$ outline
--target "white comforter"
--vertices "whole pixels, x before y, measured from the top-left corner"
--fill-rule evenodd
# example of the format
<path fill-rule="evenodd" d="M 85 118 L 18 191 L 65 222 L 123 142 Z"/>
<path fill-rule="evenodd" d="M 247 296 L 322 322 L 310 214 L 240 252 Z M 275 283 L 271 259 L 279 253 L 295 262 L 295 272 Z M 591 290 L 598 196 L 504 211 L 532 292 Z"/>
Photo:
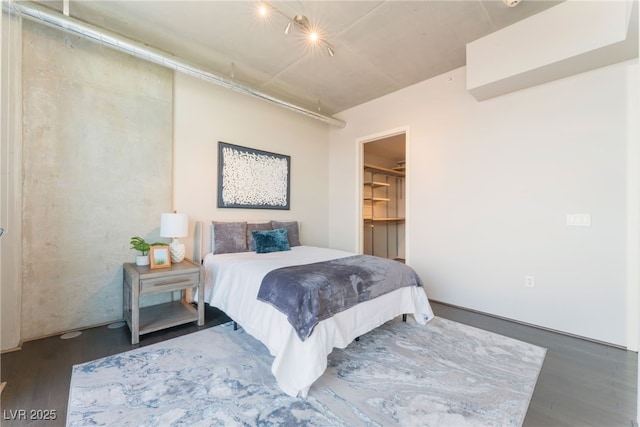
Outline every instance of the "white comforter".
<path fill-rule="evenodd" d="M 344 348 L 357 337 L 402 314 L 411 313 L 420 325 L 435 317 L 423 288 L 404 287 L 375 299 L 361 303 L 319 323 L 309 338 L 301 341 L 283 313 L 256 298 L 263 278 L 269 271 L 277 268 L 323 261 L 354 255 L 350 252 L 307 246 L 297 246 L 288 251 L 260 254 L 249 252 L 229 254 L 207 255 L 204 260 L 205 274 L 205 302 L 220 309 L 244 328 L 247 333 L 264 343 L 275 358 L 272 367 L 272 371 L 281 389 L 289 395 L 305 397 L 311 385 L 326 370 L 328 354 L 335 348 Z"/>

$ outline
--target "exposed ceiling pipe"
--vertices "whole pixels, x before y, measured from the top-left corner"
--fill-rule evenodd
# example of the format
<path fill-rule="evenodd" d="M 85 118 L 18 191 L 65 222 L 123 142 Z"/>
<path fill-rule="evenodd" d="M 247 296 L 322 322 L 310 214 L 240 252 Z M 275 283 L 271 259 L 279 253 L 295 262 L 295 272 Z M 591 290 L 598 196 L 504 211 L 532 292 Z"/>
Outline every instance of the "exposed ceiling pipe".
<path fill-rule="evenodd" d="M 347 124 L 342 120 L 320 114 L 274 97 L 246 86 L 235 83 L 212 73 L 188 62 L 154 48 L 67 16 L 27 1 L 3 1 L 3 9 L 19 13 L 23 17 L 95 41 L 101 44 L 145 60 L 235 91 L 241 93 L 270 102 L 279 106 L 299 113 L 339 128 L 344 128 Z"/>

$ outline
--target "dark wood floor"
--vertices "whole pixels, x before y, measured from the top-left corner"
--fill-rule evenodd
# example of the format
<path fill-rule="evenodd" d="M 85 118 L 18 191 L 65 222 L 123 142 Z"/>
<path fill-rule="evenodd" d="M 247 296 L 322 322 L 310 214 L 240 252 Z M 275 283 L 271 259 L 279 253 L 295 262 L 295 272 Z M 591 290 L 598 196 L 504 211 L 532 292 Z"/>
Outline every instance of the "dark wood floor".
<path fill-rule="evenodd" d="M 439 316 L 540 346 L 548 350 L 524 423 L 524 427 L 564 427 L 591 426 L 598 427 L 637 426 L 636 417 L 637 391 L 637 353 L 504 320 L 444 305 L 433 303 L 434 312 Z"/>
<path fill-rule="evenodd" d="M 601 427 L 636 426 L 637 376 L 637 354 L 616 348 L 571 337 L 440 304 L 432 303 L 436 315 L 545 347 L 548 351 L 524 423 L 525 427 L 597 426 Z M 131 345 L 128 327 L 110 329 L 106 326 L 84 330 L 79 337 L 67 340 L 51 337 L 24 343 L 22 351 L 6 353 L 1 356 L 1 380 L 8 383 L 0 396 L 1 414 L 0 422 L 1 426 L 64 426 L 72 365 L 81 363 L 204 329 L 229 321 L 225 314 L 207 305 L 205 325 L 200 327 L 193 324 L 184 325 L 142 336 L 140 344 Z M 17 410 L 25 410 L 28 416 L 30 410 L 55 410 L 56 421 L 12 421 Z"/>

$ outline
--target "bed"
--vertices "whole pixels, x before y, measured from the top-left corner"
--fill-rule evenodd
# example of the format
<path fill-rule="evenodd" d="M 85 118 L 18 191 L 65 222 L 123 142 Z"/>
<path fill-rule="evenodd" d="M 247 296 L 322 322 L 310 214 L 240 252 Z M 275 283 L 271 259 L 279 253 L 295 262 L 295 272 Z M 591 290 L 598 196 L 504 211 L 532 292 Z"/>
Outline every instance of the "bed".
<path fill-rule="evenodd" d="M 223 311 L 249 334 L 263 343 L 274 357 L 271 369 L 280 388 L 288 395 L 305 397 L 314 381 L 320 377 L 327 367 L 327 355 L 335 348 L 344 348 L 352 341 L 393 318 L 406 314 L 412 314 L 418 323 L 425 324 L 434 316 L 421 282 L 417 286 L 405 285 L 346 308 L 339 308 L 327 318 L 321 317 L 301 332 L 287 315 L 266 298 L 262 282 L 276 273 L 282 276 L 287 269 L 295 269 L 356 260 L 360 263 L 359 255 L 339 250 L 301 245 L 298 238 L 298 223 L 294 221 L 284 222 L 272 222 L 254 224 L 241 222 L 211 222 L 211 251 L 204 257 L 205 279 L 204 301 Z M 285 249 L 259 253 L 264 249 L 262 235 L 274 236 L 273 230 L 279 230 L 278 238 Z M 400 267 L 415 274 L 410 268 L 396 261 L 384 260 Z M 344 271 L 341 264 L 335 271 Z M 277 281 L 276 287 L 283 286 Z"/>

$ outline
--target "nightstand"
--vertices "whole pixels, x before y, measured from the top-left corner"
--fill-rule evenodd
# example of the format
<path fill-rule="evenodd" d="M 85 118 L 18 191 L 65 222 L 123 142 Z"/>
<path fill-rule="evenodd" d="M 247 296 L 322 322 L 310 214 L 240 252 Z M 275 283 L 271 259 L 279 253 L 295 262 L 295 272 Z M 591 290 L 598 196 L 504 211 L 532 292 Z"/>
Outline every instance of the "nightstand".
<path fill-rule="evenodd" d="M 189 260 L 185 259 L 182 263 L 172 264 L 170 268 L 152 269 L 148 266 L 138 266 L 133 263 L 123 263 L 124 317 L 131 331 L 131 344 L 138 344 L 140 335 L 194 321 L 199 325 L 204 325 L 204 302 L 203 298 L 204 290 L 204 270 L 201 266 Z M 174 291 L 181 291 L 182 296 L 180 300 L 140 308 L 140 296 Z M 198 288 L 197 311 L 186 299 L 186 289 Z"/>

